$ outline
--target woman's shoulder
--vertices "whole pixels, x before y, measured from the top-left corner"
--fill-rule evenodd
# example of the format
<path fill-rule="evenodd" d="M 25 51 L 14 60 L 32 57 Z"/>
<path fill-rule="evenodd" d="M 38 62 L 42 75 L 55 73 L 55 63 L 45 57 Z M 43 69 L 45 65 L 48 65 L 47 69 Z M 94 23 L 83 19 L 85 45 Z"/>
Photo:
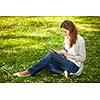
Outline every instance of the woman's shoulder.
<path fill-rule="evenodd" d="M 79 34 L 78 35 L 78 39 L 77 39 L 79 43 L 84 43 L 85 41 L 83 37 Z"/>

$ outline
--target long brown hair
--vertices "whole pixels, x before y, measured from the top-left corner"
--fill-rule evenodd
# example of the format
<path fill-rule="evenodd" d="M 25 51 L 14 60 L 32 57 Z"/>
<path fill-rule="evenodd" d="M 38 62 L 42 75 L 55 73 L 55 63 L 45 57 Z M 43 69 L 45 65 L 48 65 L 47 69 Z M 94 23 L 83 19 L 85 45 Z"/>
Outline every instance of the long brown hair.
<path fill-rule="evenodd" d="M 74 43 L 75 45 L 77 38 L 77 36 L 78 32 L 76 27 L 73 23 L 73 22 L 69 20 L 65 20 L 64 23 L 63 21 L 60 27 L 65 29 L 69 30 L 70 34 L 69 32 L 70 39 L 69 41 L 70 43 L 70 49 L 73 45 Z"/>

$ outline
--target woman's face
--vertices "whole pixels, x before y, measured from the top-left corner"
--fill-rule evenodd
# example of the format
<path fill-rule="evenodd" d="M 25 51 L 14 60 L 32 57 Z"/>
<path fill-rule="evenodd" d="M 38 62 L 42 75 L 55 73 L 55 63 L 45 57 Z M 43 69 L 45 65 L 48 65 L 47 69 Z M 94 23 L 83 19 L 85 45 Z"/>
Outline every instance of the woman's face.
<path fill-rule="evenodd" d="M 64 36 L 69 36 L 70 32 L 70 31 L 64 28 L 61 28 L 61 29 L 64 34 Z"/>

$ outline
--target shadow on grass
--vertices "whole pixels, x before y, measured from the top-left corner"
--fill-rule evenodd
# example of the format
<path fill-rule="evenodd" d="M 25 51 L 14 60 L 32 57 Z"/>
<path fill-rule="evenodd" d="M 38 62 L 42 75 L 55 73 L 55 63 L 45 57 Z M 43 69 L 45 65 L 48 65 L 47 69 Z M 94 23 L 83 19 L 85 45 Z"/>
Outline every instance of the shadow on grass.
<path fill-rule="evenodd" d="M 48 39 L 50 40 L 51 38 L 49 36 L 16 36 L 16 35 L 6 35 L 6 36 L 1 36 L 2 41 L 3 39 L 7 39 L 8 42 L 8 39 L 12 39 L 11 41 L 9 42 L 9 44 L 8 43 L 7 44 L 6 43 L 3 45 L 0 46 L 0 49 L 15 48 L 15 47 L 20 47 L 22 45 L 22 46 L 32 46 L 32 42 L 34 43 L 35 42 L 38 41 L 39 44 L 40 42 L 46 42 Z M 19 39 L 20 40 L 20 39 L 23 39 L 26 42 L 22 42 L 21 43 L 18 41 L 18 42 L 15 42 L 16 41 L 16 39 Z M 15 39 L 14 41 L 13 39 Z M 28 42 L 27 41 L 28 40 Z M 27 40 L 26 39 L 27 39 Z M 25 40 L 26 40 L 26 41 Z"/>
<path fill-rule="evenodd" d="M 76 21 L 74 22 L 78 23 L 82 25 L 83 24 L 90 25 L 88 26 L 92 29 L 100 29 L 100 16 L 79 16 L 78 19 L 82 20 L 80 21 Z M 88 29 L 88 28 L 87 27 L 87 29 Z M 100 31 L 99 32 L 100 34 Z"/>
<path fill-rule="evenodd" d="M 10 24 L 12 25 L 4 25 L 0 26 L 0 31 L 2 31 L 6 29 L 12 29 L 17 25 L 13 24 Z"/>
<path fill-rule="evenodd" d="M 10 34 L 12 35 L 8 34 L 10 35 L 4 35 L 0 37 L 2 39 L 17 39 L 24 38 L 22 39 L 26 38 L 38 40 L 49 38 L 48 36 L 24 36 L 26 35 L 22 36 L 20 36 L 22 35 L 18 36 L 15 34 Z"/>
<path fill-rule="evenodd" d="M 12 21 L 12 18 L 16 21 L 13 21 L 13 25 L 12 23 L 6 23 L 6 25 L 4 24 L 2 25 L 1 23 L 0 27 L 0 31 L 8 30 L 12 29 L 14 29 L 10 31 L 16 32 L 16 29 L 18 32 L 18 30 L 26 32 L 29 30 L 27 29 L 31 29 L 30 32 L 32 30 L 32 26 L 34 28 L 38 28 L 36 27 L 40 28 L 44 28 L 57 27 L 58 25 L 57 21 L 55 24 L 55 21 L 51 21 L 47 20 L 49 21 L 43 20 L 33 20 L 36 18 L 38 18 L 34 16 L 34 17 L 3 17 L 5 18 L 1 17 L 3 21 L 4 20 L 7 22 Z M 27 20 L 27 18 L 29 19 L 30 18 L 30 20 Z M 9 20 L 7 19 L 9 18 Z"/>

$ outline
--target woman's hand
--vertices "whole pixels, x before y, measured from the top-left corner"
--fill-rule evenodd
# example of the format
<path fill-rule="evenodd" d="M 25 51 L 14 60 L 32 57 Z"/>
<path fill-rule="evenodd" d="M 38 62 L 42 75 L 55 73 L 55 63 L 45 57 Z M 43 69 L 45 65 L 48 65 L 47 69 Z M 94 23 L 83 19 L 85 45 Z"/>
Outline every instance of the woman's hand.
<path fill-rule="evenodd" d="M 64 50 L 62 50 L 57 52 L 60 54 L 65 54 L 66 51 Z"/>
<path fill-rule="evenodd" d="M 51 52 L 54 53 L 58 54 L 58 51 L 54 50 L 56 49 L 51 49 Z"/>
<path fill-rule="evenodd" d="M 76 57 L 75 56 L 68 53 L 63 54 L 68 58 L 73 59 L 71 60 L 76 60 Z"/>

